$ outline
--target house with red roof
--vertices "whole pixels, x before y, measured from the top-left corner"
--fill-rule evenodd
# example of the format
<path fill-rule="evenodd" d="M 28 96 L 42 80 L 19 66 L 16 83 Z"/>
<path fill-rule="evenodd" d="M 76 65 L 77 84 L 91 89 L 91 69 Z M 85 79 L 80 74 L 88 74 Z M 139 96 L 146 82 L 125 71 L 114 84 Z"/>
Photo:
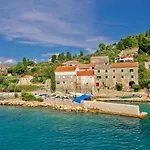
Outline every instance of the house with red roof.
<path fill-rule="evenodd" d="M 58 91 L 66 93 L 70 92 L 74 92 L 76 87 L 75 88 L 76 82 L 76 73 L 78 69 L 77 66 L 58 66 L 55 70 L 56 87 L 56 91 Z"/>
<path fill-rule="evenodd" d="M 22 85 L 31 85 L 32 84 L 31 81 L 33 78 L 33 76 L 29 75 L 23 75 L 25 76 L 21 76 L 19 79 L 19 83 L 17 84 Z"/>
<path fill-rule="evenodd" d="M 122 84 L 125 89 L 128 89 L 134 85 L 132 84 L 138 84 L 138 69 L 139 65 L 138 62 L 123 62 L 121 63 L 113 63 L 110 65 L 106 67 L 102 66 L 96 66 L 95 75 L 96 73 L 96 85 L 97 89 L 104 88 L 115 88 L 116 84 L 118 83 Z"/>
<path fill-rule="evenodd" d="M 78 70 L 77 73 L 77 89 L 78 93 L 80 93 L 93 94 L 94 92 L 94 85 L 95 81 L 94 83 L 95 77 L 94 70 Z"/>

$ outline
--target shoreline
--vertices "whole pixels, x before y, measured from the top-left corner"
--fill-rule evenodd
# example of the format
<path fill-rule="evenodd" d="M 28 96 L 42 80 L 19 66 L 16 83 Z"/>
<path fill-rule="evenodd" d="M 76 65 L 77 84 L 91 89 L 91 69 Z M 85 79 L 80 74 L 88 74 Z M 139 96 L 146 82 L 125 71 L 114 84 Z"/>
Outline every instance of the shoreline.
<path fill-rule="evenodd" d="M 113 112 L 105 111 L 95 108 L 85 108 L 83 104 L 83 103 L 78 104 L 78 103 L 71 102 L 73 101 L 67 100 L 63 101 L 59 99 L 49 99 L 43 102 L 34 101 L 28 102 L 30 101 L 24 101 L 20 99 L 7 99 L 3 100 L 0 100 L 0 105 L 3 106 L 15 106 L 20 107 L 37 108 L 48 108 L 57 110 L 61 111 L 81 113 L 87 113 L 104 114 L 115 115 L 128 117 L 143 118 L 147 116 L 148 114 L 144 112 L 142 112 L 138 115 L 129 114 L 121 113 L 117 113 Z"/>

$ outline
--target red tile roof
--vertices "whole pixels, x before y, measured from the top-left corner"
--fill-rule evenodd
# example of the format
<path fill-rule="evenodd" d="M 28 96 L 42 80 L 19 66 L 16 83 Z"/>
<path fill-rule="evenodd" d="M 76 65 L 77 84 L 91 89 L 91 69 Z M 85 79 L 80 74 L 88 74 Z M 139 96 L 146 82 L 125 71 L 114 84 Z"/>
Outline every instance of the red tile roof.
<path fill-rule="evenodd" d="M 55 72 L 62 72 L 75 71 L 76 70 L 76 66 L 58 66 L 55 70 Z"/>
<path fill-rule="evenodd" d="M 29 75 L 25 75 L 20 78 L 28 78 L 33 77 Z"/>
<path fill-rule="evenodd" d="M 87 70 L 85 71 L 77 71 L 77 76 L 93 76 L 94 75 L 94 71 L 92 70 Z"/>
<path fill-rule="evenodd" d="M 8 66 L 0 66 L 0 68 L 6 68 L 7 70 Z"/>
<path fill-rule="evenodd" d="M 113 63 L 111 64 L 111 68 L 124 68 L 137 67 L 139 66 L 138 62 L 126 62 L 122 63 Z"/>

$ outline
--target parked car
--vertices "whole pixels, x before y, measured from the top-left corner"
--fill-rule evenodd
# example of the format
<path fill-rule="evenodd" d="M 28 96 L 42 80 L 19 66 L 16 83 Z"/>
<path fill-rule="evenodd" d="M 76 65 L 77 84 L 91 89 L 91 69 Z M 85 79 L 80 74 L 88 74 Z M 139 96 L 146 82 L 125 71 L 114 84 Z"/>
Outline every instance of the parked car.
<path fill-rule="evenodd" d="M 49 95 L 47 94 L 39 94 L 39 96 L 44 97 L 49 97 Z"/>

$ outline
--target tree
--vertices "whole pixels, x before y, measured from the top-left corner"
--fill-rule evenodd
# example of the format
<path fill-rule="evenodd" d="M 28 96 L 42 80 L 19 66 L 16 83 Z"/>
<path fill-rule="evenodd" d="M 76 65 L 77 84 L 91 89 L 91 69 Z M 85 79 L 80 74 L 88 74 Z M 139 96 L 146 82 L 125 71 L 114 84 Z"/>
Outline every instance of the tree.
<path fill-rule="evenodd" d="M 67 60 L 71 60 L 72 56 L 71 56 L 70 52 L 67 52 L 66 54 L 66 58 Z"/>
<path fill-rule="evenodd" d="M 144 52 L 150 54 L 150 39 L 148 37 L 144 37 L 139 44 L 139 49 Z"/>
<path fill-rule="evenodd" d="M 146 33 L 146 37 L 150 37 L 150 30 L 147 30 Z"/>
<path fill-rule="evenodd" d="M 51 73 L 51 90 L 53 93 L 56 89 L 56 85 L 55 76 L 55 71 L 54 73 L 55 69 L 54 67 L 51 67 L 50 71 Z"/>
<path fill-rule="evenodd" d="M 31 60 L 27 59 L 27 66 L 34 66 L 35 64 L 35 62 Z"/>
<path fill-rule="evenodd" d="M 125 48 L 125 47 L 122 41 L 121 41 L 117 44 L 116 48 L 119 50 L 124 50 Z"/>
<path fill-rule="evenodd" d="M 104 43 L 100 43 L 99 46 L 100 50 L 103 51 L 106 49 L 106 45 Z"/>
<path fill-rule="evenodd" d="M 54 63 L 56 59 L 56 55 L 52 55 L 52 63 Z"/>
<path fill-rule="evenodd" d="M 25 68 L 23 64 L 24 63 L 19 62 L 16 66 L 15 68 L 15 72 L 19 75 L 20 75 L 25 73 Z"/>
<path fill-rule="evenodd" d="M 62 53 L 58 55 L 58 60 L 63 61 L 65 58 L 64 53 Z"/>
<path fill-rule="evenodd" d="M 28 71 L 27 70 L 27 60 L 25 56 L 22 61 L 22 63 L 24 66 L 24 72 Z"/>
<path fill-rule="evenodd" d="M 80 51 L 80 57 L 84 56 L 83 55 L 83 51 L 81 49 Z"/>

